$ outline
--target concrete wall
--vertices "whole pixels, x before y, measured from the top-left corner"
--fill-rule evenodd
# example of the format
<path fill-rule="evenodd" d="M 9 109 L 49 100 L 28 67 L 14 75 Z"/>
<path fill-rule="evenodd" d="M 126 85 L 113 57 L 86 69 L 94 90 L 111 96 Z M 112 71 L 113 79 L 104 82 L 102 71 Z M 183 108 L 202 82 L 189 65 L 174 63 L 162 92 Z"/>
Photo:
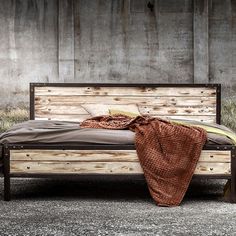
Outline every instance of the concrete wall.
<path fill-rule="evenodd" d="M 224 95 L 232 95 L 236 88 L 236 0 L 116 0 L 0 0 L 0 79 L 1 85 L 0 106 L 28 106 L 28 82 L 71 82 L 148 83 L 222 83 L 224 88 Z"/>
<path fill-rule="evenodd" d="M 58 77 L 58 20 L 57 1 L 50 0 L 46 1 L 18 0 L 17 1 L 1 0 L 0 3 L 0 81 L 1 83 L 0 106 L 18 105 L 22 105 L 28 101 L 28 87 L 29 82 L 37 82 L 56 81 Z"/>

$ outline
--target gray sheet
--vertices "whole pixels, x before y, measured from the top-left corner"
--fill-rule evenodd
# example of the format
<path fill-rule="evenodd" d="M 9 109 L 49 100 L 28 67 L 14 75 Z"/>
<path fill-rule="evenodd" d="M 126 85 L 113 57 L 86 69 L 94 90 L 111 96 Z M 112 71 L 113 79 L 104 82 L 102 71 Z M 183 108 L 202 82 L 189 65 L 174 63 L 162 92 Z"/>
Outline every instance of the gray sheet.
<path fill-rule="evenodd" d="M 72 122 L 58 121 L 43 121 L 31 120 L 16 125 L 7 131 L 0 135 L 0 142 L 3 143 L 82 143 L 80 142 L 87 143 L 114 144 L 134 144 L 134 133 L 128 130 L 118 130 L 96 129 L 91 129 L 85 128 L 81 129 L 79 123 Z"/>
<path fill-rule="evenodd" d="M 16 125 L 7 131 L 0 135 L 0 143 L 36 143 L 45 143 L 49 144 L 58 143 L 88 143 L 111 144 L 134 144 L 134 139 L 135 135 L 134 132 L 127 130 L 119 130 L 97 129 L 91 129 L 85 128 L 81 129 L 79 123 L 62 121 L 43 121 L 31 120 Z M 208 133 L 208 144 L 233 144 L 233 142 L 227 137 L 219 135 Z"/>

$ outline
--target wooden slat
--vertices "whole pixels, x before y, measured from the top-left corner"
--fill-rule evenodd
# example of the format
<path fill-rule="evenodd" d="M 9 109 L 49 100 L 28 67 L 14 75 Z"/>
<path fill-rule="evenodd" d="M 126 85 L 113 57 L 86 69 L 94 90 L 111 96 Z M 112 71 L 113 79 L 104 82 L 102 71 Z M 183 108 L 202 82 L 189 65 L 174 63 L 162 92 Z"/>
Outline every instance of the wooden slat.
<path fill-rule="evenodd" d="M 167 118 L 174 119 L 181 119 L 190 120 L 203 122 L 210 123 L 215 123 L 216 121 L 216 120 L 215 116 L 193 116 L 189 115 L 188 117 L 188 115 L 182 116 L 174 116 L 168 115 L 166 116 L 157 116 L 158 117 L 164 119 L 169 119 Z M 153 117 L 157 117 L 155 116 L 153 116 Z"/>
<path fill-rule="evenodd" d="M 199 162 L 219 162 L 217 163 L 224 162 L 231 162 L 231 151 L 208 150 L 202 150 L 201 155 L 199 159 Z"/>
<path fill-rule="evenodd" d="M 35 120 L 51 120 L 68 121 L 81 122 L 88 118 L 89 118 L 93 117 L 89 115 L 65 115 L 67 114 L 61 115 L 62 114 L 57 115 L 51 114 L 52 115 L 45 114 L 41 115 L 37 114 L 35 118 Z M 154 117 L 158 117 L 164 119 L 168 118 L 177 119 L 193 120 L 205 122 L 210 123 L 214 123 L 215 121 L 215 116 L 189 116 L 185 115 L 187 116 L 152 116 Z"/>
<path fill-rule="evenodd" d="M 78 173 L 82 174 L 93 173 L 107 174 L 111 174 L 124 173 L 122 174 L 131 173 L 135 174 L 138 173 L 142 173 L 141 165 L 137 162 L 80 162 L 27 162 L 15 161 L 11 161 L 10 166 L 10 173 L 20 173 L 18 172 L 26 173 Z"/>
<path fill-rule="evenodd" d="M 216 115 L 216 108 L 212 106 L 206 107 L 207 106 L 197 107 L 190 107 L 192 106 L 187 107 L 169 106 L 170 107 L 157 106 L 153 106 L 147 105 L 149 106 L 144 106 L 140 105 L 139 108 L 140 113 L 144 114 L 155 115 L 192 115 L 211 116 L 211 115 L 214 116 Z"/>
<path fill-rule="evenodd" d="M 62 104 L 60 105 L 37 105 L 36 109 L 36 114 L 41 114 L 39 115 L 46 114 L 53 114 L 57 115 L 62 114 L 80 115 L 84 115 L 89 113 L 80 105 L 70 106 L 69 106 Z"/>
<path fill-rule="evenodd" d="M 162 118 L 187 119 L 212 123 L 216 123 L 216 88 L 198 87 L 115 87 L 50 87 L 35 87 L 35 119 L 40 120 L 54 120 L 73 121 L 80 122 L 92 116 L 108 114 L 104 109 L 104 106 L 108 106 L 109 111 L 109 105 L 113 109 L 121 110 L 120 106 L 125 110 L 131 111 L 130 105 L 135 107 L 135 105 L 141 114 L 148 114 L 152 116 L 156 116 Z M 97 114 L 99 110 L 103 114 Z M 116 106 L 120 108 L 112 107 L 113 106 Z"/>
<path fill-rule="evenodd" d="M 54 161 L 63 162 L 67 161 L 72 162 L 132 162 L 139 162 L 137 155 L 136 150 L 45 150 L 35 149 L 33 150 L 11 150 L 10 152 L 12 161 Z M 214 162 L 221 163 L 230 162 L 230 157 L 231 151 L 211 150 L 203 150 L 200 157 L 199 162 Z"/>
<path fill-rule="evenodd" d="M 44 162 L 14 161 L 10 161 L 10 173 L 42 173 L 40 174 L 47 173 L 61 173 L 65 174 L 69 173 L 84 174 L 89 174 L 93 173 L 102 174 L 139 174 L 143 173 L 141 166 L 138 162 Z M 222 175 L 226 174 L 230 174 L 230 163 L 219 163 L 203 162 L 198 163 L 194 174 L 200 175 L 203 174 L 215 175 L 222 174 Z"/>
<path fill-rule="evenodd" d="M 85 120 L 86 119 L 91 118 L 91 116 L 89 115 L 56 115 L 52 114 L 50 115 L 44 114 L 46 115 L 42 114 L 44 115 L 37 115 L 35 118 L 35 120 L 53 120 L 64 121 L 68 121 L 81 122 Z"/>
<path fill-rule="evenodd" d="M 138 162 L 138 158 L 135 150 L 12 150 L 11 153 L 11 160 L 16 160 L 21 161 L 25 160 L 32 161 L 82 161 L 84 162 L 89 161 L 87 162 L 95 161 L 114 162 L 112 161 L 119 162 L 121 161 L 126 162 Z"/>
<path fill-rule="evenodd" d="M 215 97 L 200 97 L 202 98 L 192 96 L 187 98 L 183 96 L 181 97 L 152 97 L 148 96 L 144 97 L 132 96 L 124 96 L 120 97 L 116 96 L 36 96 L 35 101 L 36 111 L 38 106 L 47 105 L 68 105 L 72 106 L 85 104 L 89 103 L 96 104 L 119 104 L 123 105 L 128 104 L 151 105 L 156 106 L 156 105 L 165 107 L 170 106 L 178 106 L 182 107 L 195 106 L 215 106 L 216 102 Z"/>
<path fill-rule="evenodd" d="M 68 96 L 75 95 L 81 95 L 79 96 L 88 95 L 93 95 L 100 96 L 98 95 L 115 96 L 134 96 L 132 95 L 139 96 L 165 96 L 163 97 L 170 96 L 185 96 L 189 97 L 196 96 L 202 97 L 203 96 L 209 97 L 207 96 L 215 97 L 216 92 L 216 88 L 196 87 L 157 87 L 159 88 L 151 87 L 35 87 L 35 96 L 55 96 L 53 95 L 61 96 L 70 95 Z"/>
<path fill-rule="evenodd" d="M 216 112 L 216 108 L 212 106 L 208 107 L 185 107 L 171 106 L 167 107 L 159 106 L 150 106 L 137 105 L 139 110 L 141 114 L 158 115 L 200 115 L 205 116 L 210 115 L 215 116 Z M 60 114 L 81 115 L 88 114 L 88 112 L 84 107 L 80 105 L 74 106 L 68 106 L 61 104 L 63 105 L 37 105 L 37 114 L 46 114 L 50 115 L 51 114 L 55 114 L 59 115 Z M 109 109 L 109 105 L 107 105 L 107 112 Z M 124 108 L 125 110 L 125 106 L 124 104 Z M 96 106 L 95 103 L 94 106 Z"/>
<path fill-rule="evenodd" d="M 221 175 L 219 174 L 225 175 L 229 175 L 231 172 L 230 166 L 231 167 L 230 163 L 215 163 L 203 162 L 199 162 L 196 167 L 194 174 L 201 175 L 201 174 L 212 175 Z"/>

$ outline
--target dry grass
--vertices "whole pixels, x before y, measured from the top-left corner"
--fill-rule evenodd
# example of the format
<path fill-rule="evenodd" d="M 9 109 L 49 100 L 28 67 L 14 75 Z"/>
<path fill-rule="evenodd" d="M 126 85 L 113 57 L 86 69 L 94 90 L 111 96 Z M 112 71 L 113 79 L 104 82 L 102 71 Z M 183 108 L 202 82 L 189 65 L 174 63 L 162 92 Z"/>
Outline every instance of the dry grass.
<path fill-rule="evenodd" d="M 29 115 L 28 113 L 28 109 L 22 109 L 19 108 L 15 109 L 8 109 L 0 110 L 0 132 L 2 132 L 8 129 L 13 125 L 20 122 L 27 120 L 28 120 Z"/>
<path fill-rule="evenodd" d="M 228 98 L 222 101 L 222 109 L 221 113 L 222 115 L 221 119 L 222 123 L 223 124 L 228 127 L 235 131 L 236 131 L 236 101 Z"/>
<path fill-rule="evenodd" d="M 0 110 L 0 132 L 2 132 L 8 129 L 13 125 L 20 122 L 27 120 L 29 116 L 28 109 L 24 108 L 25 109 L 18 108 L 16 109 L 8 109 Z M 232 99 L 226 99 L 222 101 L 222 124 L 223 124 L 232 129 L 236 132 L 236 101 Z"/>

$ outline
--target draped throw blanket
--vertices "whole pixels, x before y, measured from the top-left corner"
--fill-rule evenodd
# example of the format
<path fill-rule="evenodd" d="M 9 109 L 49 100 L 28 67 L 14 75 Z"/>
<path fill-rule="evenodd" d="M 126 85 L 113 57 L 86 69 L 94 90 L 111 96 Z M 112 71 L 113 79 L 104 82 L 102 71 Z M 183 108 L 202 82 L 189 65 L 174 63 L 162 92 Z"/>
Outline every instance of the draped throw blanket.
<path fill-rule="evenodd" d="M 205 130 L 201 128 L 184 125 L 177 125 L 161 119 L 148 116 L 140 116 L 133 118 L 123 115 L 116 115 L 112 116 L 99 116 L 88 119 L 81 123 L 81 127 L 92 128 L 121 129 L 129 129 L 135 132 L 135 143 L 137 154 L 145 176 L 151 196 L 159 206 L 176 206 L 180 204 L 186 192 L 192 177 L 202 149 L 206 141 L 207 135 Z"/>

